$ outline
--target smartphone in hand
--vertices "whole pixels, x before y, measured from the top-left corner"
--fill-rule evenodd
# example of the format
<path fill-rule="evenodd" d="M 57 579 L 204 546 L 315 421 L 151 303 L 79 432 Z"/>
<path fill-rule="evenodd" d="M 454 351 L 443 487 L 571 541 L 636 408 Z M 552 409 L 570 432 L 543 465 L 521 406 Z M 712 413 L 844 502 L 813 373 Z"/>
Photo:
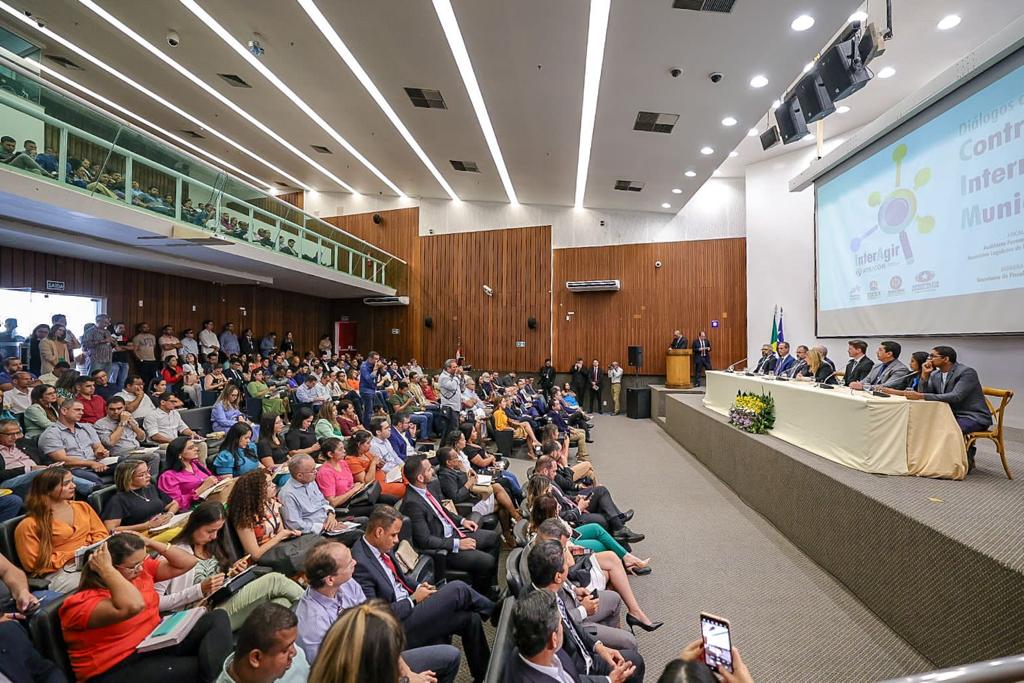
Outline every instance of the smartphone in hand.
<path fill-rule="evenodd" d="M 730 623 L 726 620 L 708 613 L 700 613 L 701 632 L 705 655 L 705 663 L 713 669 L 721 667 L 732 673 L 733 669 Z"/>

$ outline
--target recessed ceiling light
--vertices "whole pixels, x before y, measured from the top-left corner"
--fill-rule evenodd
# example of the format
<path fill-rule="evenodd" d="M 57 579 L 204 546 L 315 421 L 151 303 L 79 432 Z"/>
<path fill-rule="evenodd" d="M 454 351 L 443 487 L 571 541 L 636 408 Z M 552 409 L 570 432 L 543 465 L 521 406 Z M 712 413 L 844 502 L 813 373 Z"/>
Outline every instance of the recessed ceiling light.
<path fill-rule="evenodd" d="M 850 107 L 845 105 L 840 106 L 836 108 L 836 113 L 840 114 L 844 114 L 850 111 Z"/>
<path fill-rule="evenodd" d="M 944 17 L 938 22 L 937 27 L 940 30 L 949 30 L 958 26 L 961 22 L 961 17 L 958 15 L 952 14 Z"/>
<path fill-rule="evenodd" d="M 733 151 L 728 154 L 729 158 L 734 158 L 738 157 L 739 153 L 737 151 Z"/>
<path fill-rule="evenodd" d="M 688 170 L 683 174 L 687 177 L 691 178 L 696 176 L 696 172 L 692 170 Z"/>
<path fill-rule="evenodd" d="M 595 0 L 590 3 L 590 8 L 581 118 L 574 206 L 582 209 L 585 194 L 596 116 L 596 112 L 610 10 L 610 0 Z M 435 8 L 439 7 L 439 1 L 435 0 Z"/>
<path fill-rule="evenodd" d="M 806 15 L 800 15 L 791 22 L 791 29 L 795 31 L 804 31 L 810 29 L 815 23 L 813 17 Z"/>
<path fill-rule="evenodd" d="M 705 156 L 710 155 L 714 153 L 714 149 L 709 146 L 705 146 L 701 148 L 700 153 Z"/>
<path fill-rule="evenodd" d="M 890 66 L 886 66 L 877 73 L 877 77 L 884 79 L 892 77 L 896 72 L 894 68 Z"/>
<path fill-rule="evenodd" d="M 810 70 L 814 68 L 814 62 L 812 61 L 806 64 L 803 68 L 802 72 L 805 73 L 809 72 Z"/>
<path fill-rule="evenodd" d="M 682 193 L 682 189 L 678 188 L 674 188 L 670 191 L 674 194 L 680 194 Z"/>
<path fill-rule="evenodd" d="M 861 22 L 865 21 L 868 17 L 867 12 L 861 11 L 857 11 L 850 15 L 847 22 Z"/>
<path fill-rule="evenodd" d="M 500 149 L 471 61 L 450 0 L 433 0 L 434 8 L 465 86 L 500 178 L 510 203 L 517 204 L 518 200 Z M 590 49 L 588 45 L 588 63 Z"/>
<path fill-rule="evenodd" d="M 803 141 L 811 141 L 815 139 L 815 138 L 814 134 L 810 133 L 808 133 L 800 139 Z"/>
<path fill-rule="evenodd" d="M 748 138 L 749 137 L 756 137 L 759 135 L 759 131 L 755 128 L 750 128 L 747 133 Z"/>
<path fill-rule="evenodd" d="M 712 175 L 717 177 L 722 175 L 722 173 L 719 169 L 715 169 L 717 170 L 714 170 Z"/>
<path fill-rule="evenodd" d="M 667 209 L 671 208 L 671 204 L 667 203 L 662 203 L 661 206 L 663 209 Z"/>
<path fill-rule="evenodd" d="M 737 121 L 733 116 L 728 116 L 723 118 L 721 122 L 723 126 L 731 127 L 737 125 Z"/>
<path fill-rule="evenodd" d="M 767 77 L 763 75 L 759 74 L 753 77 L 750 82 L 750 86 L 754 88 L 761 88 L 766 86 L 769 82 Z"/>
<path fill-rule="evenodd" d="M 429 158 L 367 73 L 329 22 L 312 0 L 298 0 L 300 5 L 307 15 L 338 55 L 346 64 L 405 140 L 452 200 L 458 200 L 456 193 Z"/>
<path fill-rule="evenodd" d="M 773 110 L 773 111 L 781 106 L 781 99 L 777 99 L 772 102 L 771 106 L 771 110 Z"/>

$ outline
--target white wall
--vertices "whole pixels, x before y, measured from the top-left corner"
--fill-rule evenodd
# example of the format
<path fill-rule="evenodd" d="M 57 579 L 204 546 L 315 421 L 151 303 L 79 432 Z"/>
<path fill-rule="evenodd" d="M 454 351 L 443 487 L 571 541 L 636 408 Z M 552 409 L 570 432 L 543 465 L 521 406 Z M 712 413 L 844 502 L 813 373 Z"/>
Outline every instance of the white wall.
<path fill-rule="evenodd" d="M 807 148 L 748 166 L 746 174 L 747 320 L 749 357 L 757 358 L 760 346 L 770 339 L 773 306 L 777 304 L 785 308 L 784 325 L 786 339 L 795 344 L 821 343 L 829 348 L 831 358 L 838 364 L 847 360 L 845 339 L 819 339 L 815 337 L 814 272 L 814 193 L 813 186 L 795 194 L 788 191 L 788 181 L 808 166 L 814 148 Z M 957 349 L 959 360 L 978 370 L 983 384 L 1024 391 L 1024 365 L 1020 361 L 1023 345 L 1021 337 L 963 337 L 897 338 L 903 347 L 902 359 L 906 360 L 914 350 L 927 350 L 938 344 L 947 344 Z M 1024 429 L 1024 400 L 1018 399 L 1008 407 L 1007 425 Z M 882 338 L 867 339 L 873 349 Z M 842 141 L 830 142 L 833 147 Z"/>
<path fill-rule="evenodd" d="M 744 236 L 746 222 L 743 179 L 710 179 L 678 214 L 585 209 L 577 210 L 570 207 L 527 205 L 512 206 L 506 203 L 460 202 L 434 199 L 406 200 L 348 195 L 343 193 L 306 193 L 305 210 L 316 215 L 326 216 L 384 210 L 420 205 L 420 233 L 425 235 L 544 225 L 552 225 L 553 248 L 696 240 Z"/>

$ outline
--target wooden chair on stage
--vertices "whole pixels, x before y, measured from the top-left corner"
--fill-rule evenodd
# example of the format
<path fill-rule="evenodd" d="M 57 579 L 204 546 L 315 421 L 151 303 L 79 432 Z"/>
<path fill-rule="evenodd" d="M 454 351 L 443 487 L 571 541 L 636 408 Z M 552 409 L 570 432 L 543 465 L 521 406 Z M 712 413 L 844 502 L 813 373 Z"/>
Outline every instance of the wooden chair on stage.
<path fill-rule="evenodd" d="M 1004 470 L 1008 479 L 1012 479 L 1005 453 L 1004 434 L 1004 418 L 1006 406 L 1012 399 L 1014 394 L 1012 390 L 984 387 L 983 390 L 988 407 L 993 416 L 993 428 L 988 431 L 972 432 L 965 435 L 967 449 L 972 447 L 978 439 L 988 439 L 992 440 L 1001 459 Z M 989 397 L 998 397 L 1001 401 L 995 409 Z"/>

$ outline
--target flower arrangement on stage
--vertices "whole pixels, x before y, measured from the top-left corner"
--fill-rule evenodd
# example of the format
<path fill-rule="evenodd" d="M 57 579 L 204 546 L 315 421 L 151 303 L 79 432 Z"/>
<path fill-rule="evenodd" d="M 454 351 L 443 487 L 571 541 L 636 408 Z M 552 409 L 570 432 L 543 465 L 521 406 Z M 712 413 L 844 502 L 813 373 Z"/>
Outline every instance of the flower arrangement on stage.
<path fill-rule="evenodd" d="M 751 433 L 762 434 L 773 428 L 775 421 L 775 409 L 774 400 L 770 394 L 757 394 L 739 391 L 729 411 L 729 423 L 740 429 Z"/>

